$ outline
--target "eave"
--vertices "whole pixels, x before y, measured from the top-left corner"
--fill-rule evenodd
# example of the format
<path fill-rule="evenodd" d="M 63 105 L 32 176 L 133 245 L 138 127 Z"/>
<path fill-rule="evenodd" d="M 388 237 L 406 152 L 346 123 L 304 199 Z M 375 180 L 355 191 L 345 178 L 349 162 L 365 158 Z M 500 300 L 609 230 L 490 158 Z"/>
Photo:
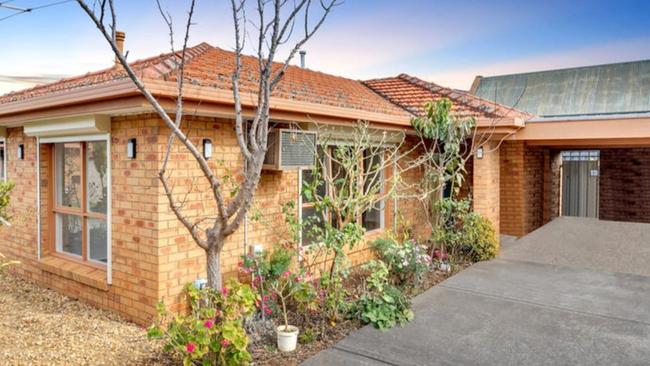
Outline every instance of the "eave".
<path fill-rule="evenodd" d="M 0 126 L 18 126 L 31 121 L 64 116 L 103 112 L 113 114 L 153 111 L 130 80 L 124 79 L 108 83 L 79 88 L 68 92 L 55 93 L 0 105 Z M 312 118 L 316 120 L 330 120 L 344 122 L 363 120 L 376 124 L 397 127 L 410 127 L 410 117 L 406 114 L 396 115 L 287 99 L 275 97 L 271 97 L 270 104 L 273 115 L 284 114 L 301 117 L 307 122 Z M 184 90 L 184 99 L 190 104 L 208 107 L 217 107 L 228 116 L 233 117 L 233 98 L 232 91 L 202 86 L 187 85 Z M 176 96 L 177 87 L 175 83 L 155 80 L 144 80 L 145 87 L 156 97 L 173 100 Z M 242 106 L 249 111 L 256 105 L 256 96 L 251 93 L 242 94 Z M 164 107 L 172 113 L 173 105 Z"/>

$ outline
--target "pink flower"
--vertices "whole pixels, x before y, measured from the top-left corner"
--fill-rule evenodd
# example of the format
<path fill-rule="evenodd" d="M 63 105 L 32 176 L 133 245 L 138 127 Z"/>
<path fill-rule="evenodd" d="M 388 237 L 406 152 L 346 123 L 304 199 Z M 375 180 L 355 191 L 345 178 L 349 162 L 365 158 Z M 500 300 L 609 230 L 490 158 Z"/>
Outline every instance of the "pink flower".
<path fill-rule="evenodd" d="M 224 347 L 228 347 L 230 345 L 230 341 L 226 339 L 223 339 L 221 342 L 221 346 Z"/>
<path fill-rule="evenodd" d="M 297 276 L 296 279 L 297 282 L 301 282 L 303 280 L 302 276 Z"/>
<path fill-rule="evenodd" d="M 272 315 L 272 310 L 270 308 L 266 308 L 265 310 L 265 314 L 268 315 Z"/>
<path fill-rule="evenodd" d="M 228 296 L 228 289 L 224 287 L 224 288 L 221 289 L 221 292 L 223 296 Z"/>
<path fill-rule="evenodd" d="M 208 320 L 204 323 L 204 327 L 208 328 L 209 329 L 213 328 L 214 324 L 214 321 L 212 320 Z"/>
<path fill-rule="evenodd" d="M 264 301 L 262 302 L 267 302 L 269 301 L 269 297 L 268 295 L 264 295 L 262 299 Z"/>
<path fill-rule="evenodd" d="M 186 351 L 189 353 L 193 353 L 195 351 L 196 347 L 196 345 L 191 342 L 188 342 L 186 345 Z"/>
<path fill-rule="evenodd" d="M 290 276 L 290 272 L 289 271 L 285 271 L 283 274 L 284 277 L 288 278 Z"/>

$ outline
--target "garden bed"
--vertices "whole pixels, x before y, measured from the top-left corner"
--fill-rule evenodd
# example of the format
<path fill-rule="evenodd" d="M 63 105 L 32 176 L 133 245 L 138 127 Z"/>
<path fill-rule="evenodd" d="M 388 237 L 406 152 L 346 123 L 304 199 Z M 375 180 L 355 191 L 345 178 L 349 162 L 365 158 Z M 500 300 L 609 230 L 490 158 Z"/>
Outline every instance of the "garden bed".
<path fill-rule="evenodd" d="M 4 365 L 177 365 L 178 363 L 162 352 L 162 342 L 148 340 L 144 330 L 112 313 L 95 308 L 7 273 L 0 272 L 0 363 Z"/>
<path fill-rule="evenodd" d="M 345 320 L 333 325 L 315 313 L 313 316 L 306 319 L 299 319 L 294 316 L 292 323 L 298 325 L 301 330 L 313 328 L 318 328 L 315 332 L 315 339 L 308 343 L 301 343 L 295 352 L 287 354 L 278 351 L 271 342 L 265 347 L 254 347 L 252 351 L 255 365 L 297 365 L 321 351 L 331 347 L 336 343 L 364 325 L 358 320 Z M 448 273 L 440 271 L 434 271 L 428 272 L 422 281 L 420 286 L 411 289 L 407 294 L 411 297 L 416 296 L 471 265 L 471 263 L 464 263 L 457 266 L 453 273 Z M 361 286 L 363 274 L 358 271 L 354 271 L 350 278 L 346 283 L 346 288 L 357 288 Z M 418 321 L 416 313 L 414 321 Z"/>

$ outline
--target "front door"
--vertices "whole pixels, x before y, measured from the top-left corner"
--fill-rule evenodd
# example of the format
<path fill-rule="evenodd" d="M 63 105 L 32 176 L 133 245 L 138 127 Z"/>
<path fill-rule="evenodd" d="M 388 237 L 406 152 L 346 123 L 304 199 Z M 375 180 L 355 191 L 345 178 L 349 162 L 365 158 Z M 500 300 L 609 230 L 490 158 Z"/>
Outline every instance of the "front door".
<path fill-rule="evenodd" d="M 562 151 L 562 215 L 567 216 L 588 217 L 597 218 L 599 206 L 599 177 L 600 173 L 599 164 L 599 151 L 595 150 L 584 150 L 580 151 Z"/>

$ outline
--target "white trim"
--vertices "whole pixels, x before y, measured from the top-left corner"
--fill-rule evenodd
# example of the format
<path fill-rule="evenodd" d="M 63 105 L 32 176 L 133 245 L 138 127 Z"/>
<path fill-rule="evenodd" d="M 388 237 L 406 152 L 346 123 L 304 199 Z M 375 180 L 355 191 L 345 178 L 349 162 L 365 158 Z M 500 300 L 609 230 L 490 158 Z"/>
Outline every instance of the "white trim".
<path fill-rule="evenodd" d="M 40 229 L 41 227 L 41 188 L 40 165 L 40 138 L 36 136 L 36 201 L 37 223 L 37 259 L 41 261 L 42 251 L 41 247 L 42 245 L 42 234 Z"/>
<path fill-rule="evenodd" d="M 112 284 L 112 175 L 111 164 L 112 160 L 111 151 L 111 144 L 110 133 L 105 136 L 106 140 L 107 152 L 107 183 L 108 187 L 107 192 L 107 210 L 106 214 L 107 224 L 107 261 L 106 265 L 107 271 L 107 284 L 110 285 Z"/>
<path fill-rule="evenodd" d="M 299 246 L 302 247 L 303 245 L 303 232 L 302 223 L 303 225 L 302 216 L 302 193 L 301 195 L 302 187 L 302 175 L 303 169 L 299 167 L 298 172 L 298 191 L 297 193 L 298 221 L 300 229 L 299 232 Z M 300 252 L 299 250 L 298 258 L 298 262 L 302 261 L 301 260 Z"/>
<path fill-rule="evenodd" d="M 41 138 L 41 143 L 64 143 L 68 142 L 101 141 L 105 141 L 110 142 L 110 135 L 104 134 L 92 134 L 90 135 L 69 136 L 49 137 L 45 137 Z"/>

